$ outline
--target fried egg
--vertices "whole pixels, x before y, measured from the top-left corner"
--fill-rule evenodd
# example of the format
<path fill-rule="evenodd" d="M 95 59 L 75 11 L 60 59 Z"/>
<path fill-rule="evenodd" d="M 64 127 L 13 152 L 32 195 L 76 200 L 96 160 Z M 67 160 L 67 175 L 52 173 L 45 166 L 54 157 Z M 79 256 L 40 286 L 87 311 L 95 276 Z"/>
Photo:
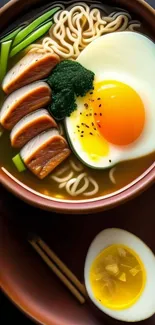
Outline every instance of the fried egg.
<path fill-rule="evenodd" d="M 77 105 L 77 110 L 72 113 L 70 117 L 66 118 L 66 128 L 69 139 L 75 153 L 83 162 L 91 167 L 98 168 L 104 168 L 112 166 L 119 162 L 138 158 L 152 153 L 155 149 L 155 99 L 154 95 L 155 77 L 155 62 L 154 58 L 155 48 L 155 44 L 149 39 L 141 34 L 130 32 L 119 32 L 102 36 L 97 39 L 87 46 L 79 56 L 77 61 L 85 67 L 95 73 L 95 78 L 93 88 L 85 97 L 79 97 L 76 99 Z"/>
<path fill-rule="evenodd" d="M 155 312 L 154 289 L 155 291 L 155 256 L 146 244 L 134 235 L 124 230 L 113 228 L 104 230 L 96 236 L 89 249 L 86 257 L 84 274 L 86 287 L 89 297 L 100 310 L 112 317 L 121 321 L 134 322 L 146 319 L 152 316 Z"/>

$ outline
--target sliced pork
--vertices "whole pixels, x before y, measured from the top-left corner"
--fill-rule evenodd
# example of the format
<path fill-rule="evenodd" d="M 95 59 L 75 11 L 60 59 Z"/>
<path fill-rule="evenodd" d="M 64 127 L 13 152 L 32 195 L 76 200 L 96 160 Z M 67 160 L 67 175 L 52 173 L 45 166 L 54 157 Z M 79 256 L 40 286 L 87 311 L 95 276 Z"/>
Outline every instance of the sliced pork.
<path fill-rule="evenodd" d="M 11 145 L 16 148 L 21 148 L 29 141 L 37 135 L 42 132 L 50 128 L 57 128 L 57 125 L 55 121 L 50 115 L 46 109 L 40 109 L 36 111 L 27 115 L 23 118 L 16 124 L 12 130 L 10 137 L 11 139 Z"/>
<path fill-rule="evenodd" d="M 60 60 L 58 55 L 50 53 L 44 54 L 35 52 L 33 53 L 29 53 L 24 56 L 6 75 L 3 81 L 2 86 L 3 89 L 5 93 L 9 94 L 15 90 L 35 81 L 42 79 L 49 75 L 52 70 Z"/>
<path fill-rule="evenodd" d="M 42 81 L 39 81 L 23 87 L 17 90 L 8 96 L 3 105 L 1 111 L 0 117 L 0 121 L 3 127 L 9 130 L 11 130 L 19 120 L 29 113 L 38 109 L 48 104 L 51 100 L 51 91 L 50 87 L 46 83 Z"/>
<path fill-rule="evenodd" d="M 63 161 L 70 155 L 70 150 L 66 141 L 63 137 L 59 135 L 59 133 L 57 129 L 51 129 L 40 134 L 28 142 L 21 151 L 21 157 L 25 164 L 38 178 L 42 179 L 44 178 Z"/>

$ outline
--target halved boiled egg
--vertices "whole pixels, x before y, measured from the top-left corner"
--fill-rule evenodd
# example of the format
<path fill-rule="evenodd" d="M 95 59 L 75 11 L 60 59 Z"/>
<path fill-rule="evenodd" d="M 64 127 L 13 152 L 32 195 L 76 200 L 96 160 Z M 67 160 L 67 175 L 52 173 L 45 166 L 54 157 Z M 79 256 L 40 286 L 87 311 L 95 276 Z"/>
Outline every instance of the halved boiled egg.
<path fill-rule="evenodd" d="M 134 235 L 124 230 L 113 228 L 104 230 L 96 236 L 89 249 L 86 257 L 84 275 L 86 288 L 89 296 L 95 305 L 101 310 L 113 318 L 123 321 L 132 322 L 147 319 L 155 313 L 155 302 L 154 298 L 155 286 L 155 256 L 147 245 Z"/>
<path fill-rule="evenodd" d="M 87 68 L 95 73 L 94 88 L 84 98 L 77 98 L 77 110 L 72 113 L 66 120 L 66 127 L 69 139 L 75 152 L 82 161 L 91 167 L 99 168 L 103 168 L 111 166 L 119 162 L 141 157 L 155 151 L 155 99 L 154 95 L 155 77 L 155 62 L 154 58 L 155 48 L 155 44 L 146 37 L 140 34 L 131 32 L 119 32 L 102 36 L 88 45 L 79 56 L 77 61 Z"/>

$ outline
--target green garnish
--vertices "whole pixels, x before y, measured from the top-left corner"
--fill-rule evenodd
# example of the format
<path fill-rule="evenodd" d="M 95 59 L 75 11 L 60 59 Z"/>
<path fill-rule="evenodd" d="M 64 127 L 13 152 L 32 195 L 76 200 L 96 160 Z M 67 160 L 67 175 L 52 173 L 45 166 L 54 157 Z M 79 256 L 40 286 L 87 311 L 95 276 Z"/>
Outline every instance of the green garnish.
<path fill-rule="evenodd" d="M 20 156 L 20 154 L 17 154 L 12 160 L 14 164 L 19 172 L 22 172 L 26 170 L 26 168 Z"/>
<path fill-rule="evenodd" d="M 58 120 L 60 120 L 70 115 L 77 107 L 76 100 L 76 96 L 85 96 L 86 93 L 93 88 L 94 73 L 87 69 L 77 62 L 69 60 L 64 60 L 57 65 L 50 76 L 47 81 L 51 87 L 53 96 L 52 97 L 52 102 L 49 108 L 53 116 Z"/>
<path fill-rule="evenodd" d="M 11 50 L 10 57 L 12 57 L 18 53 L 31 44 L 41 37 L 49 30 L 53 23 L 51 22 L 49 22 L 39 28 L 31 34 L 25 39 L 20 43 L 17 45 Z"/>
<path fill-rule="evenodd" d="M 1 43 L 1 48 L 0 65 L 0 81 L 1 83 L 5 75 L 7 70 L 8 60 L 9 55 L 12 42 L 12 40 L 11 40 Z"/>
<path fill-rule="evenodd" d="M 19 32 L 22 28 L 22 26 L 14 30 L 10 33 L 5 36 L 1 39 L 0 38 L 0 42 L 9 41 L 7 40 L 12 40 Z"/>
<path fill-rule="evenodd" d="M 41 24 L 45 22 L 51 17 L 59 10 L 60 10 L 60 7 L 56 7 L 46 12 L 42 15 L 36 19 L 19 32 L 15 38 L 13 43 L 13 47 L 20 43 L 31 33 Z"/>

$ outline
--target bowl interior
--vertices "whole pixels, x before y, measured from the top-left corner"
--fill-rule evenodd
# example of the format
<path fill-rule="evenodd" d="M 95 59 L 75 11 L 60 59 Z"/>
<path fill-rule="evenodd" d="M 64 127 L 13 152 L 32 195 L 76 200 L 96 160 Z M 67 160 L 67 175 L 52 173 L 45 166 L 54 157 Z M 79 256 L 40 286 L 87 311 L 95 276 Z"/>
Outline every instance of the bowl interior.
<path fill-rule="evenodd" d="M 53 198 L 32 189 L 31 186 L 26 185 L 19 179 L 10 173 L 4 166 L 0 172 L 0 179 L 3 184 L 16 195 L 28 202 L 34 205 L 40 206 L 40 207 L 56 211 L 61 211 L 78 213 L 82 210 L 87 212 L 96 211 L 118 205 L 146 189 L 150 184 L 154 182 L 155 174 L 154 170 L 155 168 L 155 162 L 143 173 L 133 181 L 112 193 L 91 199 L 83 199 L 77 200 L 76 198 L 66 200 L 59 198 Z M 23 19 L 27 21 L 31 15 L 36 14 L 43 8 L 48 8 L 50 1 L 45 1 L 43 6 L 41 0 L 25 1 L 21 1 L 17 0 L 12 2 L 12 5 L 7 5 L 1 12 L 1 25 L 0 27 L 1 31 L 8 25 L 7 21 L 12 22 L 12 24 L 6 30 L 14 27 L 17 23 L 19 24 Z M 133 14 L 135 18 L 140 19 L 145 27 L 145 33 L 152 37 L 154 40 L 155 36 L 152 31 L 155 24 L 154 16 L 155 14 L 153 10 L 146 4 L 140 1 L 136 1 L 136 5 L 129 1 L 119 0 L 121 1 L 114 0 L 109 2 L 105 0 L 106 8 L 109 8 L 109 4 L 118 7 L 118 6 L 129 10 Z M 70 1 L 69 4 L 76 2 L 77 1 Z M 13 5 L 15 11 L 11 10 Z M 88 2 L 92 4 L 93 0 Z M 56 1 L 51 4 L 57 3 Z M 20 17 L 18 16 L 20 11 Z"/>

